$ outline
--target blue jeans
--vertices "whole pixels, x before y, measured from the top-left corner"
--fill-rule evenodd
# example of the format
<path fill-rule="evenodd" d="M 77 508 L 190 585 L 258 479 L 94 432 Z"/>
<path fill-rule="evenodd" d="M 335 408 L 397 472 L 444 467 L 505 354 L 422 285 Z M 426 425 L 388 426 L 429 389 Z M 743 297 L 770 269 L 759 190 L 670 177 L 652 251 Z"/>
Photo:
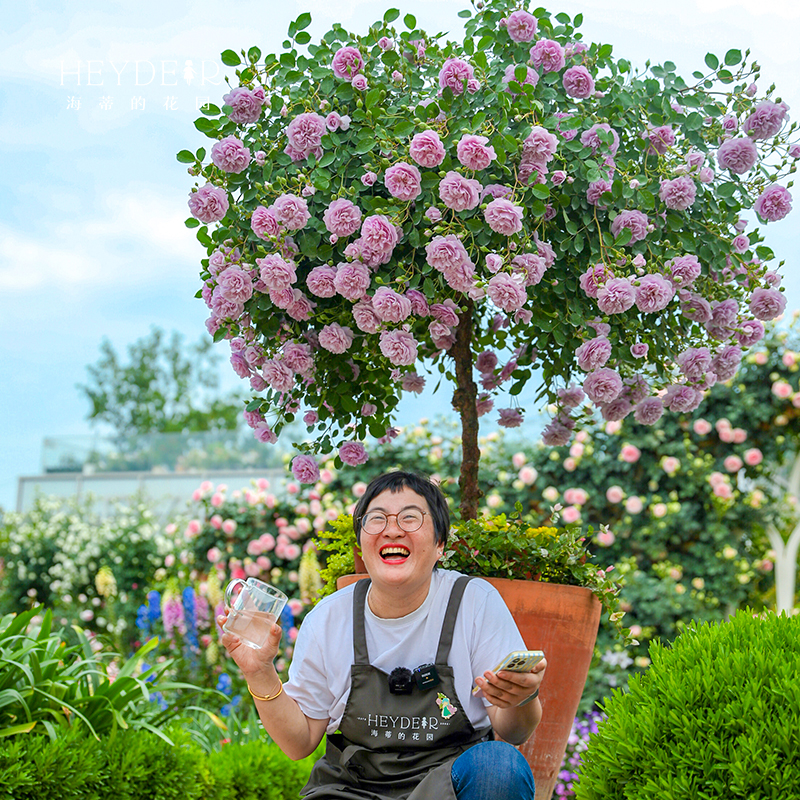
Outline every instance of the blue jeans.
<path fill-rule="evenodd" d="M 459 756 L 453 764 L 451 772 L 452 783 L 458 800 L 534 800 L 534 779 L 528 763 L 519 751 L 508 743 L 496 741 L 486 741 L 473 746 Z"/>

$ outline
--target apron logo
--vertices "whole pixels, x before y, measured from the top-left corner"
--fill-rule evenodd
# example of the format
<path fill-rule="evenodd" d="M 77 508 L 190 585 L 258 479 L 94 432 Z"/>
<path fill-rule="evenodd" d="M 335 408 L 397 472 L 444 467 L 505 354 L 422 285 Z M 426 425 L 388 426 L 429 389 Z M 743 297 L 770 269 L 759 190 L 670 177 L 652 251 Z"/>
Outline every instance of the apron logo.
<path fill-rule="evenodd" d="M 436 703 L 441 710 L 441 715 L 443 719 L 448 719 L 454 715 L 457 711 L 457 707 L 453 705 L 448 697 L 441 693 L 437 693 Z"/>

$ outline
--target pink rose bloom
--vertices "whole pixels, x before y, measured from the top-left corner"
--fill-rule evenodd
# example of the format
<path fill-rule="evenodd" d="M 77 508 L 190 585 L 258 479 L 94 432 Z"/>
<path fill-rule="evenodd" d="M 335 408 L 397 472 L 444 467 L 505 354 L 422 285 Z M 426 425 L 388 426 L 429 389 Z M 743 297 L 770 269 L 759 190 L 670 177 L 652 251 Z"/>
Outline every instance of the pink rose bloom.
<path fill-rule="evenodd" d="M 593 156 L 599 151 L 603 151 L 607 149 L 612 157 L 617 153 L 619 146 L 619 134 L 607 123 L 597 123 L 581 134 L 580 140 L 583 145 L 592 149 Z M 607 143 L 603 140 L 611 137 L 610 143 Z"/>
<path fill-rule="evenodd" d="M 648 354 L 649 349 L 649 345 L 645 343 L 636 343 L 630 347 L 631 355 L 635 358 L 646 358 Z"/>
<path fill-rule="evenodd" d="M 369 269 L 363 264 L 359 262 L 341 262 L 337 267 L 333 282 L 336 292 L 352 302 L 360 300 L 365 294 L 370 285 L 371 279 Z"/>
<path fill-rule="evenodd" d="M 703 395 L 701 391 L 690 386 L 681 384 L 672 384 L 668 388 L 666 393 L 661 401 L 666 408 L 677 413 L 685 413 L 693 411 L 701 404 Z"/>
<path fill-rule="evenodd" d="M 744 235 L 737 235 L 732 241 L 732 249 L 737 253 L 743 253 L 748 249 L 750 245 L 750 241 L 748 236 Z"/>
<path fill-rule="evenodd" d="M 380 322 L 373 309 L 370 301 L 366 300 L 361 300 L 353 306 L 352 312 L 355 323 L 359 330 L 366 333 L 376 333 L 380 326 Z"/>
<path fill-rule="evenodd" d="M 421 175 L 416 166 L 404 162 L 400 162 L 387 169 L 384 175 L 384 183 L 390 194 L 404 202 L 408 202 L 415 199 L 421 193 Z"/>
<path fill-rule="evenodd" d="M 580 369 L 588 372 L 601 367 L 607 362 L 611 355 L 611 342 L 605 337 L 597 337 L 585 342 L 577 348 L 576 353 L 577 363 Z"/>
<path fill-rule="evenodd" d="M 427 219 L 431 222 L 436 223 L 442 219 L 442 215 L 439 209 L 434 206 L 431 206 L 426 210 L 425 215 Z"/>
<path fill-rule="evenodd" d="M 700 263 L 696 256 L 692 254 L 673 258 L 666 262 L 664 266 L 668 274 L 671 281 L 680 287 L 688 287 L 698 278 L 702 270 Z"/>
<path fill-rule="evenodd" d="M 319 345 L 329 351 L 336 354 L 340 354 L 348 350 L 353 341 L 353 334 L 350 328 L 341 326 L 337 323 L 331 323 L 322 328 L 318 335 Z"/>
<path fill-rule="evenodd" d="M 541 39 L 531 48 L 530 55 L 531 63 L 542 73 L 553 72 L 560 71 L 565 65 L 565 54 L 561 45 L 557 41 L 546 39 Z"/>
<path fill-rule="evenodd" d="M 695 201 L 696 195 L 696 187 L 693 180 L 689 177 L 684 175 L 671 180 L 662 180 L 660 186 L 659 197 L 669 209 L 683 211 L 692 206 Z"/>
<path fill-rule="evenodd" d="M 657 127 L 650 127 L 646 133 L 644 138 L 649 142 L 648 154 L 664 154 L 675 142 L 675 134 L 673 130 L 670 126 L 665 125 Z"/>
<path fill-rule="evenodd" d="M 411 313 L 411 302 L 404 296 L 387 287 L 380 287 L 375 292 L 372 298 L 372 303 L 375 314 L 382 321 L 387 322 L 398 323 L 404 321 Z"/>
<path fill-rule="evenodd" d="M 399 239 L 398 230 L 385 215 L 371 215 L 365 219 L 362 224 L 359 242 L 362 248 L 362 254 L 366 263 L 370 266 L 379 266 L 388 262 Z"/>
<path fill-rule="evenodd" d="M 295 263 L 284 260 L 281 256 L 272 254 L 261 259 L 255 259 L 260 268 L 260 279 L 266 287 L 267 291 L 273 291 L 289 288 L 296 280 Z"/>
<path fill-rule="evenodd" d="M 609 403 L 616 399 L 622 391 L 623 387 L 622 381 L 618 373 L 611 369 L 607 368 L 602 368 L 589 373 L 584 380 L 583 389 L 590 401 L 596 404 L 603 403 Z"/>
<path fill-rule="evenodd" d="M 449 234 L 445 237 L 439 236 L 434 237 L 426 247 L 426 260 L 429 265 L 441 272 L 455 268 L 469 261 L 467 252 L 459 238 L 453 234 Z"/>
<path fill-rule="evenodd" d="M 341 116 L 337 112 L 331 111 L 325 118 L 325 124 L 326 128 L 330 131 L 334 131 L 338 130 L 341 125 Z"/>
<path fill-rule="evenodd" d="M 578 99 L 584 99 L 592 96 L 595 90 L 595 83 L 589 71 L 584 66 L 580 65 L 571 67 L 564 72 L 563 79 L 563 86 L 568 96 Z"/>
<path fill-rule="evenodd" d="M 714 179 L 714 171 L 709 167 L 704 167 L 699 170 L 698 175 L 698 180 L 702 183 L 711 183 Z"/>
<path fill-rule="evenodd" d="M 786 306 L 786 299 L 784 294 L 775 289 L 757 288 L 752 294 L 749 305 L 750 310 L 754 317 L 762 321 L 774 319 L 782 314 Z"/>
<path fill-rule="evenodd" d="M 379 39 L 378 44 L 382 51 L 394 50 L 394 43 L 389 39 L 385 35 Z"/>
<path fill-rule="evenodd" d="M 562 170 L 555 170 L 551 176 L 551 180 L 554 186 L 561 185 L 567 177 L 566 172 Z"/>
<path fill-rule="evenodd" d="M 455 58 L 449 58 L 444 64 L 442 69 L 439 74 L 438 79 L 439 84 L 442 89 L 450 87 L 454 95 L 459 95 L 463 93 L 465 86 L 470 81 L 474 79 L 474 72 L 473 67 L 463 60 Z"/>
<path fill-rule="evenodd" d="M 403 390 L 419 394 L 424 390 L 425 384 L 425 378 L 419 375 L 415 372 L 411 372 L 404 375 L 401 385 Z M 391 360 L 391 357 L 387 356 Z"/>
<path fill-rule="evenodd" d="M 741 348 L 735 345 L 728 345 L 713 358 L 711 370 L 716 374 L 719 381 L 727 381 L 734 377 L 738 369 L 742 356 L 742 352 Z"/>
<path fill-rule="evenodd" d="M 636 293 L 634 288 L 628 280 L 623 278 L 611 278 L 597 290 L 597 298 L 598 308 L 605 314 L 612 314 L 623 313 L 634 305 L 636 298 Z"/>
<path fill-rule="evenodd" d="M 632 514 L 636 514 L 641 513 L 644 507 L 642 500 L 637 496 L 632 496 L 627 499 L 625 503 L 625 508 L 628 513 Z"/>
<path fill-rule="evenodd" d="M 327 230 L 334 235 L 341 237 L 349 236 L 358 230 L 361 224 L 362 212 L 356 205 L 346 198 L 341 198 L 333 201 L 324 212 L 323 221 Z"/>
<path fill-rule="evenodd" d="M 277 236 L 279 232 L 279 228 L 278 223 L 271 209 L 260 205 L 253 213 L 251 220 L 251 227 L 253 231 L 259 238 L 264 239 L 271 236 Z"/>
<path fill-rule="evenodd" d="M 332 60 L 332 68 L 335 77 L 348 81 L 352 81 L 353 77 L 362 71 L 364 65 L 364 61 L 360 51 L 355 47 L 349 46 L 345 46 L 336 51 Z"/>
<path fill-rule="evenodd" d="M 522 307 L 527 299 L 526 291 L 519 281 L 513 277 L 504 273 L 500 273 L 493 276 L 489 281 L 487 287 L 487 294 L 496 306 L 507 312 L 512 312 Z"/>
<path fill-rule="evenodd" d="M 612 191 L 612 182 L 602 179 L 601 180 L 590 183 L 586 193 L 586 199 L 590 204 L 599 206 L 597 207 L 605 210 L 606 206 L 600 204 L 600 199 L 604 193 Z"/>
<path fill-rule="evenodd" d="M 641 455 L 641 451 L 635 446 L 630 444 L 626 444 L 621 449 L 620 458 L 627 463 L 636 463 L 639 459 Z"/>
<path fill-rule="evenodd" d="M 366 77 L 360 74 L 353 77 L 351 84 L 353 88 L 358 91 L 366 91 L 368 87 L 368 83 Z"/>
<path fill-rule="evenodd" d="M 735 455 L 730 455 L 724 459 L 723 463 L 724 467 L 727 471 L 732 473 L 737 472 L 742 468 L 743 464 L 742 459 Z"/>
<path fill-rule="evenodd" d="M 205 224 L 219 221 L 225 216 L 229 207 L 227 192 L 220 187 L 208 183 L 197 191 L 191 192 L 188 204 L 192 215 Z"/>
<path fill-rule="evenodd" d="M 512 428 L 519 427 L 524 421 L 524 417 L 521 410 L 517 408 L 506 408 L 497 410 L 499 414 L 498 425 L 507 428 Z"/>
<path fill-rule="evenodd" d="M 751 347 L 763 338 L 765 334 L 765 330 L 763 324 L 757 320 L 746 320 L 741 323 L 740 329 L 735 335 L 738 344 L 744 347 Z"/>
<path fill-rule="evenodd" d="M 774 382 L 771 387 L 771 391 L 778 399 L 789 399 L 793 394 L 793 390 L 790 384 L 782 380 Z"/>
<path fill-rule="evenodd" d="M 529 134 L 523 142 L 523 156 L 531 159 L 533 163 L 543 166 L 547 164 L 555 155 L 558 145 L 558 140 L 556 136 L 541 126 L 534 126 Z"/>
<path fill-rule="evenodd" d="M 693 429 L 695 433 L 701 436 L 704 436 L 711 432 L 713 426 L 706 420 L 701 418 L 697 420 L 693 423 Z"/>
<path fill-rule="evenodd" d="M 361 177 L 361 181 L 363 185 L 368 187 L 373 186 L 377 179 L 377 174 L 372 171 L 368 171 Z"/>
<path fill-rule="evenodd" d="M 266 444 L 274 444 L 277 440 L 277 435 L 272 430 L 266 422 L 259 422 L 253 430 L 254 437 L 259 441 Z"/>
<path fill-rule="evenodd" d="M 506 66 L 504 72 L 504 76 L 502 80 L 503 90 L 509 92 L 516 97 L 518 93 L 509 88 L 510 82 L 515 82 L 521 86 L 527 85 L 536 86 L 540 77 L 537 72 L 526 65 L 518 65 L 513 63 Z M 524 79 L 520 80 L 516 75 L 516 71 L 518 67 L 524 68 L 526 73 Z"/>
<path fill-rule="evenodd" d="M 237 124 L 249 124 L 257 121 L 261 114 L 262 108 L 265 102 L 265 97 L 263 89 L 258 89 L 254 92 L 244 87 L 236 87 L 222 97 L 224 104 L 232 107 L 228 117 Z"/>
<path fill-rule="evenodd" d="M 721 145 L 717 152 L 717 159 L 720 169 L 726 169 L 737 174 L 743 174 L 749 171 L 756 163 L 758 156 L 758 151 L 752 139 L 746 137 L 728 139 Z"/>
<path fill-rule="evenodd" d="M 762 452 L 757 448 L 752 448 L 745 451 L 744 456 L 744 462 L 749 466 L 756 466 L 762 462 L 763 458 Z"/>
<path fill-rule="evenodd" d="M 336 294 L 336 290 L 334 281 L 336 274 L 336 270 L 330 266 L 322 265 L 311 270 L 307 278 L 307 286 L 309 291 L 316 296 L 328 298 L 332 297 Z"/>
<path fill-rule="evenodd" d="M 357 466 L 366 463 L 369 457 L 363 445 L 357 442 L 347 442 L 340 446 L 339 451 L 339 456 L 344 463 L 350 466 Z"/>
<path fill-rule="evenodd" d="M 620 486 L 615 485 L 608 488 L 606 492 L 606 498 L 610 503 L 615 504 L 620 503 L 624 498 L 624 492 Z"/>
<path fill-rule="evenodd" d="M 785 103 L 776 104 L 764 99 L 743 123 L 743 131 L 755 139 L 768 139 L 776 135 L 782 126 L 788 109 Z"/>
<path fill-rule="evenodd" d="M 638 309 L 644 313 L 656 313 L 667 307 L 674 294 L 674 289 L 670 282 L 659 275 L 649 274 L 642 277 L 638 283 L 635 302 Z"/>
<path fill-rule="evenodd" d="M 211 158 L 213 163 L 225 172 L 234 173 L 240 173 L 249 165 L 251 158 L 250 150 L 236 136 L 228 136 L 215 143 L 211 150 Z"/>
<path fill-rule="evenodd" d="M 614 544 L 616 539 L 615 535 L 612 531 L 608 530 L 601 530 L 595 537 L 597 541 L 601 546 L 608 547 Z"/>
<path fill-rule="evenodd" d="M 522 230 L 522 224 L 523 208 L 503 198 L 498 198 L 489 203 L 484 212 L 484 218 L 491 229 L 495 232 L 506 236 L 510 236 Z"/>
<path fill-rule="evenodd" d="M 274 215 L 278 222 L 283 225 L 286 229 L 294 231 L 302 229 L 307 223 L 310 218 L 306 200 L 293 194 L 282 194 L 276 199 L 271 207 Z"/>
<path fill-rule="evenodd" d="M 527 253 L 514 256 L 511 263 L 514 273 L 524 275 L 526 286 L 533 286 L 539 284 L 547 268 L 545 260 L 538 255 Z"/>
<path fill-rule="evenodd" d="M 295 381 L 295 373 L 286 365 L 282 362 L 274 359 L 270 359 L 265 362 L 262 368 L 263 377 L 267 384 L 276 391 L 287 392 L 293 388 Z"/>
<path fill-rule="evenodd" d="M 395 366 L 408 366 L 414 364 L 417 358 L 418 350 L 418 344 L 412 335 L 402 330 L 394 330 L 392 331 L 382 331 L 380 335 L 380 349 L 383 355 Z"/>
<path fill-rule="evenodd" d="M 443 161 L 446 155 L 445 149 L 437 132 L 433 130 L 426 130 L 414 135 L 411 142 L 409 150 L 409 155 L 415 162 L 424 167 L 429 168 L 434 168 L 440 165 Z"/>
<path fill-rule="evenodd" d="M 581 287 L 587 296 L 597 300 L 599 289 L 610 279 L 614 277 L 610 269 L 602 263 L 597 263 L 579 277 L 579 282 Z"/>
<path fill-rule="evenodd" d="M 316 461 L 312 456 L 305 455 L 301 455 L 294 458 L 291 465 L 291 471 L 296 480 L 303 484 L 313 484 L 317 482 L 319 478 L 319 467 Z"/>
<path fill-rule="evenodd" d="M 496 157 L 496 153 L 493 147 L 487 145 L 488 141 L 487 137 L 465 134 L 459 141 L 457 145 L 457 157 L 460 163 L 466 168 L 475 171 L 485 169 Z"/>
<path fill-rule="evenodd" d="M 712 358 L 710 350 L 706 347 L 699 348 L 690 348 L 679 354 L 676 360 L 681 372 L 691 381 L 700 381 L 711 368 Z"/>
<path fill-rule="evenodd" d="M 536 32 L 538 23 L 536 17 L 523 10 L 516 10 L 509 15 L 506 20 L 506 25 L 510 38 L 516 42 L 529 42 L 533 40 Z"/>
<path fill-rule="evenodd" d="M 755 203 L 754 208 L 758 215 L 763 219 L 770 222 L 777 221 L 784 218 L 791 210 L 791 203 L 792 199 L 791 195 L 786 188 L 776 184 L 773 184 L 768 187 L 760 194 Z"/>
<path fill-rule="evenodd" d="M 648 217 L 643 213 L 637 210 L 627 210 L 621 212 L 616 216 L 611 225 L 611 231 L 616 238 L 624 227 L 631 230 L 631 238 L 628 244 L 631 245 L 646 238 L 649 221 Z"/>
<path fill-rule="evenodd" d="M 218 277 L 218 285 L 220 293 L 228 300 L 237 303 L 244 303 L 252 297 L 253 291 L 253 286 L 251 277 L 249 273 L 236 266 L 231 266 L 224 270 Z"/>
<path fill-rule="evenodd" d="M 321 140 L 326 131 L 325 119 L 318 114 L 311 112 L 298 115 L 289 124 L 287 128 L 287 136 L 289 145 L 291 149 L 290 156 L 294 160 L 306 159 L 312 153 L 318 158 L 322 155 Z"/>
<path fill-rule="evenodd" d="M 478 205 L 479 201 L 481 186 L 477 180 L 467 178 L 454 171 L 448 171 L 439 184 L 439 195 L 443 203 L 449 208 L 456 211 L 461 211 L 474 209 Z"/>

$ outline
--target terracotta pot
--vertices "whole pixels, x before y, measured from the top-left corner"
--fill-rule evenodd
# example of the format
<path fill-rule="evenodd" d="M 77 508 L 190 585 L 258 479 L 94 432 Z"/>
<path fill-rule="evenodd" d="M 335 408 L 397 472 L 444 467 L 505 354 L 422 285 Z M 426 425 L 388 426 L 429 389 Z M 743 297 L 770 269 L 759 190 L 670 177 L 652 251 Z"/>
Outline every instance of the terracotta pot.
<path fill-rule="evenodd" d="M 543 710 L 543 717 L 533 736 L 519 748 L 532 768 L 536 785 L 536 800 L 549 800 L 555 786 L 592 658 L 602 607 L 599 601 L 589 589 L 541 582 L 495 578 L 485 578 L 498 590 L 512 614 L 528 648 L 544 650 L 549 666 L 539 694 Z M 337 585 L 341 588 L 367 575 L 362 573 L 341 577 Z"/>

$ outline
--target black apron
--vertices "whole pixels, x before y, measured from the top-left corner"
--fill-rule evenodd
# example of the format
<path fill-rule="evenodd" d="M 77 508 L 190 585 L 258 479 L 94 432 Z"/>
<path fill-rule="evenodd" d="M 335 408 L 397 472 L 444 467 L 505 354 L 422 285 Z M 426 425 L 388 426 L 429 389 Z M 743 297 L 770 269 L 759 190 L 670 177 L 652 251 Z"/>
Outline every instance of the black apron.
<path fill-rule="evenodd" d="M 366 800 L 456 800 L 451 778 L 452 763 L 462 753 L 475 744 L 492 738 L 491 726 L 475 730 L 455 692 L 453 669 L 447 662 L 458 612 L 469 577 L 460 576 L 453 585 L 445 615 L 435 660 L 440 684 L 423 691 L 415 685 L 410 695 L 393 694 L 389 691 L 388 674 L 370 664 L 366 640 L 364 610 L 370 579 L 357 581 L 353 597 L 354 662 L 351 668 L 351 688 L 338 733 L 328 735 L 325 755 L 315 765 L 301 795 L 308 799 Z"/>

